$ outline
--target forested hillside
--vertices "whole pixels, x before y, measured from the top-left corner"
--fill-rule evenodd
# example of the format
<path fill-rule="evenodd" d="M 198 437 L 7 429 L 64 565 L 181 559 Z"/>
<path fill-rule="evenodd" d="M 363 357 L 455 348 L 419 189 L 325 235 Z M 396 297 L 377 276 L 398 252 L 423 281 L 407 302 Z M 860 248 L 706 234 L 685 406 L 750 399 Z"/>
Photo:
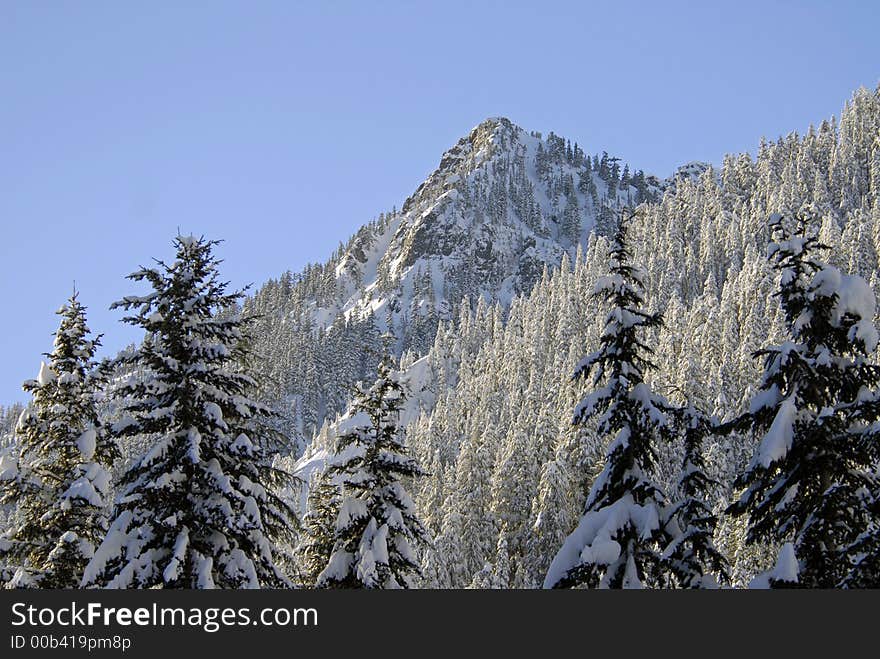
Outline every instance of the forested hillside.
<path fill-rule="evenodd" d="M 557 136 L 528 132 L 499 117 L 485 121 L 443 155 L 439 167 L 403 205 L 365 225 L 327 261 L 269 281 L 248 297 L 225 292 L 207 241 L 178 236 L 176 262 L 132 275 L 155 291 L 118 302 L 148 339 L 100 367 L 81 349 L 71 376 L 62 378 L 59 342 L 37 380 L 28 382 L 35 399 L 25 411 L 12 407 L 0 416 L 0 464 L 6 532 L 0 543 L 8 585 L 46 585 L 55 567 L 18 569 L 29 560 L 59 555 L 45 538 L 38 554 L 16 553 L 16 544 L 40 534 L 30 526 L 66 497 L 91 506 L 76 562 L 87 586 L 243 587 L 264 586 L 483 588 L 594 586 L 708 587 L 719 585 L 877 586 L 880 524 L 876 295 L 880 294 L 880 88 L 855 92 L 839 117 L 759 145 L 755 154 L 728 155 L 718 168 L 692 162 L 664 181 Z M 59 442 L 76 447 L 94 431 L 97 442 L 37 507 L 21 502 L 21 491 L 40 491 L 41 471 Z M 68 488 L 106 468 L 114 477 L 93 496 Z M 188 482 L 199 482 L 196 510 L 184 526 L 174 511 L 189 506 Z M 61 433 L 59 418 L 74 408 L 85 416 Z M 73 540 L 56 529 L 54 543 L 73 546 Z"/>
<path fill-rule="evenodd" d="M 597 279 L 604 273 L 609 243 L 599 231 L 573 261 L 564 256 L 561 267 L 545 272 L 530 294 L 514 298 L 509 309 L 479 297 L 474 304 L 459 305 L 455 319 L 442 324 L 428 358 L 432 393 L 421 415 L 409 425 L 409 440 L 432 475 L 421 484 L 417 498 L 437 546 L 427 557 L 426 585 L 445 587 L 487 586 L 528 587 L 540 585 L 554 552 L 580 516 L 591 480 L 600 470 L 605 447 L 592 429 L 572 426 L 571 415 L 582 388 L 570 378 L 581 357 L 597 346 L 604 319 L 599 303 L 590 297 Z M 784 339 L 784 315 L 777 296 L 778 279 L 767 256 L 770 214 L 807 214 L 821 241 L 831 247 L 824 256 L 843 271 L 863 276 L 878 294 L 877 251 L 880 246 L 880 93 L 860 90 L 847 105 L 838 124 L 831 118 L 801 135 L 795 132 L 774 142 L 762 141 L 756 158 L 728 155 L 720 170 L 705 169 L 696 180 L 682 179 L 656 203 L 646 203 L 631 225 L 630 238 L 633 261 L 644 266 L 647 306 L 665 314 L 665 328 L 653 331 L 656 369 L 649 377 L 654 387 L 682 405 L 687 401 L 724 420 L 745 412 L 761 382 L 763 362 L 752 355 L 756 350 Z M 750 433 L 714 437 L 705 446 L 710 473 L 721 483 L 712 500 L 717 512 L 734 496 L 733 479 L 750 461 L 756 439 Z M 772 554 L 762 546 L 744 547 L 744 521 L 723 517 L 716 538 L 731 560 L 734 584 L 745 585 Z M 674 485 L 683 446 L 669 445 L 660 448 L 659 479 L 668 490 Z"/>

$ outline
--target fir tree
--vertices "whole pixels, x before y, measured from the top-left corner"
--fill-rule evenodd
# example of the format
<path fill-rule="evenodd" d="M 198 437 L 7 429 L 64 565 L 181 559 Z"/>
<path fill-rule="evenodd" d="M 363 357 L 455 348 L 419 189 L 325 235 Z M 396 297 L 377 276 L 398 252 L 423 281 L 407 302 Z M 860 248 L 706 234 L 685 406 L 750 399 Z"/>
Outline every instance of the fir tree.
<path fill-rule="evenodd" d="M 801 218 L 795 236 L 790 233 L 780 215 L 771 216 L 771 229 L 776 240 L 767 251 L 781 276 L 778 296 L 786 318 L 790 340 L 755 352 L 764 359 L 765 369 L 760 389 L 752 400 L 750 413 L 739 421 L 762 439 L 751 462 L 735 483 L 743 493 L 728 509 L 736 515 L 749 514 L 748 543 L 772 540 L 785 543 L 776 570 L 762 576 L 754 585 L 817 587 L 836 587 L 849 578 L 852 564 L 860 558 L 854 553 L 857 541 L 874 525 L 869 492 L 876 491 L 877 437 L 871 426 L 879 418 L 875 401 L 880 369 L 866 360 L 877 348 L 878 334 L 873 322 L 876 301 L 866 282 L 859 277 L 846 275 L 814 258 L 814 252 L 823 247 Z"/>
<path fill-rule="evenodd" d="M 662 326 L 662 315 L 643 312 L 644 274 L 631 263 L 627 240 L 628 216 L 622 214 L 610 252 L 610 273 L 597 281 L 594 294 L 610 305 L 599 349 L 582 360 L 576 368 L 574 378 L 581 380 L 593 375 L 592 382 L 597 388 L 576 406 L 573 423 L 582 424 L 597 417 L 599 433 L 613 437 L 607 451 L 604 469 L 593 484 L 586 503 L 586 510 L 577 527 L 568 537 L 551 564 L 544 582 L 546 588 L 577 587 L 635 588 L 661 585 L 663 574 L 662 550 L 671 540 L 661 521 L 666 497 L 652 477 L 656 458 L 656 444 L 668 435 L 668 403 L 652 391 L 644 379 L 644 372 L 654 366 L 648 358 L 652 351 L 642 340 L 645 330 Z"/>
<path fill-rule="evenodd" d="M 17 505 L 12 526 L 0 540 L 0 553 L 5 563 L 7 586 L 14 587 L 73 588 L 78 586 L 86 566 L 107 528 L 107 500 L 110 490 L 109 466 L 118 453 L 99 422 L 95 397 L 101 379 L 95 368 L 94 356 L 101 337 L 90 338 L 84 307 L 75 293 L 60 310 L 61 322 L 55 335 L 54 348 L 41 367 L 38 379 L 26 381 L 22 387 L 32 395 L 32 401 L 20 417 L 16 431 L 18 454 L 17 464 L 0 475 L 0 503 Z"/>
<path fill-rule="evenodd" d="M 562 220 L 560 224 L 560 236 L 572 244 L 577 244 L 580 236 L 581 226 L 580 210 L 578 204 L 577 197 L 573 184 L 567 183 L 567 192 L 566 203 L 563 211 Z"/>
<path fill-rule="evenodd" d="M 335 540 L 335 522 L 339 513 L 340 499 L 339 487 L 331 479 L 326 470 L 322 469 L 314 474 L 310 481 L 307 502 L 307 510 L 303 517 L 303 539 L 297 550 L 301 576 L 306 586 L 315 586 L 321 573 L 327 565 L 333 552 Z"/>
<path fill-rule="evenodd" d="M 540 584 L 554 555 L 578 520 L 583 509 L 584 499 L 584 490 L 577 481 L 576 470 L 572 464 L 577 460 L 578 449 L 575 443 L 576 433 L 566 432 L 567 428 L 560 433 L 560 443 L 550 460 L 544 465 L 538 484 L 537 491 L 532 507 L 533 524 L 530 539 L 525 558 L 530 568 L 530 575 L 534 584 Z"/>
<path fill-rule="evenodd" d="M 377 381 L 369 387 L 360 386 L 349 412 L 340 422 L 336 453 L 328 463 L 327 472 L 341 485 L 341 500 L 335 522 L 333 550 L 327 565 L 318 577 L 317 586 L 331 588 L 367 588 L 388 589 L 412 587 L 412 578 L 421 573 L 414 545 L 428 542 L 428 534 L 416 514 L 415 505 L 400 479 L 426 475 L 418 463 L 408 455 L 403 436 L 398 426 L 398 417 L 404 401 L 403 386 L 386 357 L 379 365 Z"/>
<path fill-rule="evenodd" d="M 243 292 L 227 292 L 227 283 L 219 281 L 218 262 L 212 253 L 217 241 L 180 236 L 175 239 L 176 259 L 170 266 L 160 260 L 155 267 L 140 269 L 128 278 L 149 283 L 153 290 L 145 296 L 129 296 L 112 306 L 132 312 L 123 320 L 147 332 L 140 348 L 122 356 L 120 365 L 130 372 L 114 391 L 126 415 L 111 428 L 118 437 L 147 436 L 151 447 L 123 474 L 111 528 L 87 569 L 83 585 L 116 588 L 246 588 L 286 586 L 289 582 L 280 565 L 295 520 L 292 509 L 277 493 L 290 479 L 270 462 L 284 440 L 268 425 L 274 413 L 250 397 L 259 385 L 250 374 L 247 328 L 252 319 L 241 318 L 236 310 Z"/>
<path fill-rule="evenodd" d="M 677 424 L 684 429 L 684 455 L 681 472 L 676 487 L 677 499 L 666 514 L 668 519 L 667 528 L 674 538 L 664 551 L 664 558 L 678 585 L 687 588 L 714 588 L 721 582 L 729 581 L 726 559 L 714 545 L 713 538 L 718 521 L 707 501 L 709 495 L 719 484 L 707 476 L 703 448 L 704 440 L 713 430 L 713 422 L 691 404 L 677 411 Z"/>

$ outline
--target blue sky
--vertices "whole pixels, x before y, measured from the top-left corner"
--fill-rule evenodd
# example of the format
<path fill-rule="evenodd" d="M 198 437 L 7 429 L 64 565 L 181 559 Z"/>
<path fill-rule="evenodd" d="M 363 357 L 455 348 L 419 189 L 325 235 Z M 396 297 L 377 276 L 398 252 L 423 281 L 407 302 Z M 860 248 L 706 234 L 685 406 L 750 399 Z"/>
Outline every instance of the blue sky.
<path fill-rule="evenodd" d="M 220 2 L 127 2 L 6 0 L 0 4 L 0 293 L 5 309 L 0 327 L 0 403 L 24 399 L 20 381 L 35 376 L 58 320 L 53 314 L 77 284 L 94 330 L 105 333 L 105 355 L 137 337 L 106 309 L 113 300 L 139 290 L 123 277 L 153 257 L 168 258 L 176 230 L 223 239 L 224 274 L 236 285 L 263 280 L 325 257 L 363 222 L 403 201 L 438 163 L 442 152 L 484 118 L 501 114 L 530 130 L 552 131 L 577 141 L 589 152 L 605 150 L 662 177 L 687 160 L 720 161 L 725 152 L 753 151 L 761 135 L 775 137 L 838 113 L 853 89 L 880 81 L 879 3 L 869 2 L 525 2 Z"/>

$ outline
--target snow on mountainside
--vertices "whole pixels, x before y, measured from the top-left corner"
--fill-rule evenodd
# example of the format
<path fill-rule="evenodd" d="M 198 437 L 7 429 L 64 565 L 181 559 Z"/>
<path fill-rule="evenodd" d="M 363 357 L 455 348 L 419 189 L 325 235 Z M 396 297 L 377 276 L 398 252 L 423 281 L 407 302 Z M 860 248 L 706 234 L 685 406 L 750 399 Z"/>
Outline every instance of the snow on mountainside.
<path fill-rule="evenodd" d="M 515 296 L 529 292 L 547 268 L 556 268 L 566 252 L 571 258 L 593 230 L 605 235 L 612 229 L 618 207 L 659 197 L 662 185 L 639 170 L 634 172 L 606 153 L 589 156 L 579 146 L 551 133 L 545 137 L 521 129 L 503 117 L 484 120 L 442 156 L 439 166 L 406 201 L 401 210 L 388 213 L 364 227 L 324 265 L 309 266 L 301 275 L 289 274 L 264 286 L 248 305 L 265 318 L 259 350 L 269 357 L 269 378 L 277 384 L 277 395 L 295 406 L 300 430 L 306 438 L 344 409 L 352 383 L 373 376 L 380 333 L 389 332 L 397 339 L 391 349 L 399 356 L 408 350 L 423 356 L 433 342 L 439 322 L 454 318 L 463 299 L 472 304 L 478 298 L 508 306 Z"/>
<path fill-rule="evenodd" d="M 433 409 L 436 396 L 434 389 L 436 382 L 428 357 L 422 357 L 400 372 L 400 380 L 406 393 L 406 399 L 397 420 L 400 427 L 404 428 L 414 422 L 421 413 Z M 300 511 L 305 511 L 311 478 L 318 472 L 322 471 L 330 454 L 329 448 L 336 437 L 344 432 L 350 417 L 346 414 L 324 428 L 324 438 L 316 445 L 312 445 L 301 458 L 292 464 L 290 470 L 301 480 L 302 484 L 297 493 L 296 499 Z"/>
<path fill-rule="evenodd" d="M 610 184 L 606 179 L 611 174 L 585 166 L 586 156 L 552 134 L 546 141 L 523 130 L 504 118 L 488 118 L 443 155 L 438 169 L 423 183 L 379 233 L 369 233 L 351 244 L 334 269 L 341 296 L 337 307 L 317 309 L 316 318 L 327 327 L 338 313 L 362 317 L 372 312 L 381 330 L 403 331 L 414 314 L 426 315 L 431 310 L 446 319 L 461 297 L 479 295 L 488 300 L 508 303 L 515 294 L 528 291 L 546 266 L 558 265 L 565 251 L 572 255 L 595 226 L 602 207 L 634 202 L 640 192 L 635 186 Z"/>
<path fill-rule="evenodd" d="M 712 165 L 709 163 L 697 161 L 692 161 L 677 168 L 675 173 L 667 181 L 670 183 L 680 180 L 689 180 L 692 182 L 697 182 L 702 174 L 709 169 Z"/>

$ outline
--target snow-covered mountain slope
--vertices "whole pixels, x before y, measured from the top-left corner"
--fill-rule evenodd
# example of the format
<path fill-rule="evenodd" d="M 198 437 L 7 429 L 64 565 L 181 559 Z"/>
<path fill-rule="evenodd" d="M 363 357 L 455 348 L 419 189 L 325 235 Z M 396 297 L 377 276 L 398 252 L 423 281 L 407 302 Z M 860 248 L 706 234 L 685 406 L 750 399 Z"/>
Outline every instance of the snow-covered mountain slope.
<path fill-rule="evenodd" d="M 628 179 L 621 185 L 615 159 L 596 159 L 596 169 L 581 150 L 552 134 L 546 139 L 520 129 L 505 118 L 490 118 L 479 125 L 444 154 L 437 170 L 418 188 L 401 209 L 374 232 L 364 233 L 348 247 L 334 270 L 342 302 L 337 309 L 319 309 L 315 316 L 326 326 L 338 313 L 363 317 L 372 313 L 382 331 L 389 329 L 403 337 L 417 316 L 433 314 L 445 319 L 462 297 L 479 295 L 488 300 L 507 302 L 516 294 L 530 290 L 545 266 L 557 266 L 566 250 L 572 255 L 596 226 L 603 208 L 635 201 L 651 191 L 643 184 Z"/>
<path fill-rule="evenodd" d="M 478 125 L 442 156 L 438 167 L 408 198 L 401 209 L 383 215 L 360 229 L 353 238 L 324 264 L 310 266 L 297 276 L 290 273 L 266 284 L 247 305 L 263 317 L 257 348 L 268 358 L 267 375 L 276 385 L 276 394 L 296 407 L 297 422 L 305 438 L 315 433 L 325 419 L 343 411 L 352 383 L 372 376 L 380 347 L 378 335 L 389 331 L 396 339 L 391 347 L 398 356 L 409 350 L 416 356 L 425 354 L 441 321 L 455 318 L 462 300 L 500 302 L 505 309 L 517 295 L 529 293 L 546 268 L 557 268 L 566 252 L 572 259 L 593 230 L 603 235 L 612 229 L 618 206 L 658 198 L 663 184 L 603 153 L 589 157 L 579 146 L 558 136 L 527 132 L 504 118 L 490 118 Z"/>
<path fill-rule="evenodd" d="M 432 410 L 436 401 L 438 380 L 430 359 L 426 356 L 418 359 L 400 372 L 400 381 L 406 393 L 406 398 L 397 421 L 401 428 L 407 427 L 416 421 L 422 413 Z M 302 484 L 297 493 L 296 500 L 301 511 L 305 511 L 310 482 L 314 474 L 323 470 L 336 437 L 345 432 L 349 426 L 351 410 L 323 428 L 320 440 L 309 446 L 305 454 L 296 461 L 292 461 L 288 467 L 300 480 Z"/>

